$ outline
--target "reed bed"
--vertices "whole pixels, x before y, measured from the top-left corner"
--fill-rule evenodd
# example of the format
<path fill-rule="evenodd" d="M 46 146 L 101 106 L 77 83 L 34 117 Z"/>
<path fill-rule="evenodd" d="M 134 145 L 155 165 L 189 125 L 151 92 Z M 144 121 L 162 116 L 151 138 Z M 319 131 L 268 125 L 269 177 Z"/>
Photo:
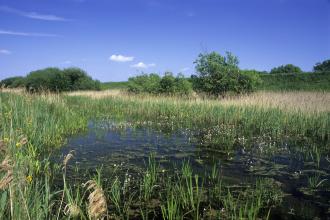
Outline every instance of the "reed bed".
<path fill-rule="evenodd" d="M 184 102 L 182 98 L 183 97 L 175 97 L 153 96 L 145 94 L 141 95 L 133 95 L 121 90 L 106 90 L 104 91 L 81 91 L 68 93 L 69 96 L 86 96 L 95 99 L 99 99 L 109 97 L 119 97 L 125 99 L 136 99 L 148 101 L 163 102 L 167 100 L 173 102 L 182 102 L 190 103 L 191 105 L 198 104 L 203 104 L 213 106 L 237 106 L 241 107 L 248 106 L 253 106 L 263 108 L 276 108 L 288 112 L 300 112 L 314 114 L 325 112 L 330 112 L 330 92 L 315 92 L 299 91 L 275 92 L 261 91 L 247 95 L 235 96 L 227 96 L 220 99 L 210 99 L 200 95 L 194 94 L 188 97 L 185 97 Z"/>

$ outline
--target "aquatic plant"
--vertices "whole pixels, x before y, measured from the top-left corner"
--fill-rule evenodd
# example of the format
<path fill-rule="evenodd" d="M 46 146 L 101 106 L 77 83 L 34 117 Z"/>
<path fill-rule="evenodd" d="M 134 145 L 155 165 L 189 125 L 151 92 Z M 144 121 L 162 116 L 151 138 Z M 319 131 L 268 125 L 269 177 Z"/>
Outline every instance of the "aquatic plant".
<path fill-rule="evenodd" d="M 98 178 L 96 181 L 95 179 L 87 181 L 88 182 L 84 183 L 84 187 L 86 187 L 86 190 L 90 191 L 90 193 L 88 197 L 88 214 L 91 219 L 101 219 L 107 216 L 108 209 L 107 208 L 107 203 L 105 194 L 100 184 L 100 174 L 98 174 Z"/>

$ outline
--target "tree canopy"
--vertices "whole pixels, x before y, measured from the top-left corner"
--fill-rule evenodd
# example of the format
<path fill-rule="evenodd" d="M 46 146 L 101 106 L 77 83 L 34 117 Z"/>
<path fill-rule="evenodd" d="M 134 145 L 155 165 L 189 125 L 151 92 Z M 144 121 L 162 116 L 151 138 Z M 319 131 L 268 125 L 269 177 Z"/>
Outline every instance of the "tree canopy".
<path fill-rule="evenodd" d="M 212 52 L 210 53 L 206 53 L 200 54 L 195 62 L 196 67 L 197 76 L 192 76 L 192 81 L 195 83 L 194 88 L 201 91 L 216 95 L 222 95 L 228 92 L 241 93 L 251 92 L 254 91 L 255 87 L 259 80 L 259 76 L 256 72 L 252 71 L 241 71 L 238 66 L 239 61 L 238 58 L 228 51 L 224 57 L 216 52 Z"/>
<path fill-rule="evenodd" d="M 0 86 L 3 86 L 9 88 L 15 88 L 24 86 L 25 80 L 25 78 L 20 76 L 15 76 L 17 77 L 11 77 L 4 79 L 0 82 Z"/>
<path fill-rule="evenodd" d="M 38 92 L 44 90 L 55 92 L 67 91 L 82 90 L 100 90 L 100 82 L 91 78 L 86 72 L 78 68 L 68 68 L 62 70 L 58 68 L 46 68 L 39 70 L 33 71 L 28 74 L 25 81 L 25 86 L 27 91 L 34 92 Z"/>
<path fill-rule="evenodd" d="M 189 94 L 192 90 L 192 85 L 182 74 L 178 74 L 175 78 L 171 72 L 166 72 L 162 78 L 157 74 L 154 73 L 150 74 L 143 74 L 133 77 L 129 78 L 128 83 L 128 91 L 131 92 L 136 93 L 167 94 L 174 94 L 185 95 Z"/>
<path fill-rule="evenodd" d="M 290 73 L 302 73 L 302 69 L 301 71 L 300 67 L 296 66 L 292 64 L 288 64 L 286 65 L 282 65 L 278 67 L 273 68 L 270 72 L 271 74 L 275 74 Z"/>
<path fill-rule="evenodd" d="M 327 60 L 326 60 L 321 63 L 316 63 L 313 69 L 314 69 L 315 72 L 327 72 L 329 71 L 330 73 L 330 59 L 329 59 Z"/>

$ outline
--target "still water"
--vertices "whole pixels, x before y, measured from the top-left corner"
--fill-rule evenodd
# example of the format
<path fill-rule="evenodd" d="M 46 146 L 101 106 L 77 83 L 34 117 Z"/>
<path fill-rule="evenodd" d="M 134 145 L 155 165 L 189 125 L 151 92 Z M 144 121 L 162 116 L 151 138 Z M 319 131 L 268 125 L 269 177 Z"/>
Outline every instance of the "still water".
<path fill-rule="evenodd" d="M 223 150 L 223 146 L 207 146 L 198 139 L 198 132 L 183 130 L 178 130 L 171 132 L 165 132 L 160 129 L 154 129 L 149 126 L 132 126 L 128 123 L 101 122 L 97 123 L 91 122 L 88 127 L 88 131 L 69 138 L 67 144 L 61 148 L 59 154 L 64 155 L 74 149 L 74 156 L 68 169 L 68 177 L 85 180 L 98 168 L 102 168 L 102 176 L 109 177 L 114 169 L 122 170 L 123 174 L 128 172 L 134 174 L 144 170 L 150 154 L 154 154 L 162 172 L 175 173 L 183 161 L 189 161 L 193 168 L 193 172 L 202 176 L 210 173 L 213 166 L 216 165 L 224 182 L 228 184 L 237 185 L 252 183 L 258 178 L 268 177 L 273 179 L 280 185 L 285 195 L 280 206 L 273 209 L 271 219 L 312 219 L 316 217 L 324 219 L 330 219 L 330 162 L 324 158 L 320 159 L 320 163 L 317 167 L 313 163 L 306 161 L 294 155 L 287 154 L 275 154 L 271 156 L 264 156 L 253 151 L 237 147 L 234 152 L 229 153 Z M 309 176 L 317 177 L 322 186 L 317 189 L 308 189 Z M 79 167 L 79 175 L 73 171 Z M 61 158 L 58 154 L 56 158 Z"/>

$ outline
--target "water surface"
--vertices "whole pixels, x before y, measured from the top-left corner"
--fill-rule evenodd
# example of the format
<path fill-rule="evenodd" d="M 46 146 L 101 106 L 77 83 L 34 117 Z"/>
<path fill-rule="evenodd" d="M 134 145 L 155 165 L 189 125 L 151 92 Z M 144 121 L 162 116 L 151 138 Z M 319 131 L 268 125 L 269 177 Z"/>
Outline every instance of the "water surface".
<path fill-rule="evenodd" d="M 238 185 L 253 183 L 258 178 L 268 177 L 273 179 L 280 184 L 282 189 L 286 195 L 280 207 L 274 208 L 272 219 L 311 219 L 317 216 L 324 219 L 330 218 L 330 192 L 329 188 L 330 172 L 330 162 L 324 158 L 321 159 L 319 165 L 303 159 L 299 156 L 288 153 L 293 146 L 288 146 L 287 142 L 283 142 L 283 146 L 288 150 L 283 153 L 265 156 L 258 151 L 237 147 L 234 152 L 226 152 L 223 146 L 206 146 L 198 137 L 200 133 L 183 130 L 178 130 L 166 133 L 148 126 L 135 127 L 128 124 L 117 124 L 113 122 L 101 122 L 97 123 L 89 123 L 88 132 L 69 138 L 68 143 L 60 150 L 60 154 L 65 155 L 71 150 L 75 150 L 75 155 L 68 170 L 69 177 L 74 178 L 88 179 L 91 174 L 98 168 L 102 167 L 103 177 L 110 178 L 114 170 L 120 169 L 123 173 L 137 174 L 145 169 L 149 155 L 153 153 L 163 172 L 174 174 L 183 161 L 189 161 L 193 168 L 194 172 L 202 176 L 208 176 L 215 163 L 223 179 L 227 184 Z M 309 176 L 317 176 L 322 183 L 320 188 L 311 190 L 307 188 Z M 73 171 L 79 167 L 79 176 Z"/>

